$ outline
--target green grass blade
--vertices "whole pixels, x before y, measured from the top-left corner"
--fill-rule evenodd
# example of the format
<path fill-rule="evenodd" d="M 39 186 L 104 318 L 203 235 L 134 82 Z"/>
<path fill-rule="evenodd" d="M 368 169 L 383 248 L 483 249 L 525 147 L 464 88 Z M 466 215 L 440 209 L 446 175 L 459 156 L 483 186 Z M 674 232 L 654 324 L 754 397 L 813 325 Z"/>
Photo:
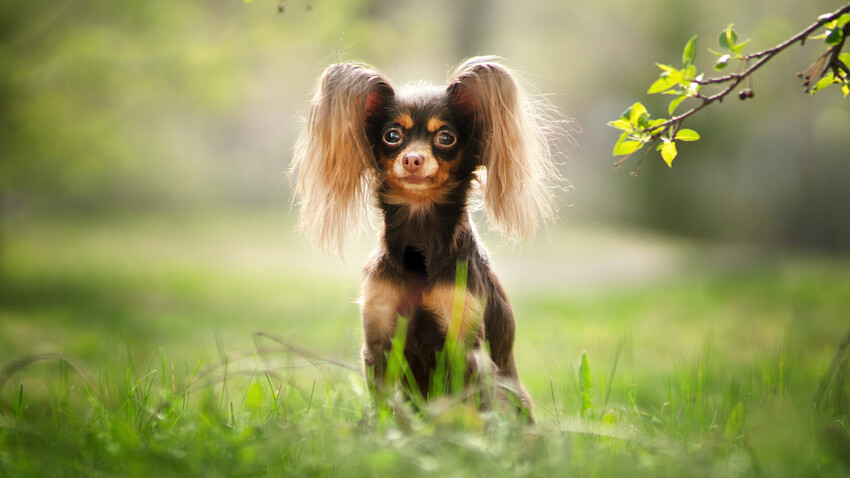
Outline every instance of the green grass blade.
<path fill-rule="evenodd" d="M 590 370 L 586 352 L 582 352 L 581 363 L 579 371 L 579 380 L 580 388 L 581 406 L 580 410 L 582 418 L 585 416 L 592 411 L 593 407 L 590 393 L 592 385 Z"/>

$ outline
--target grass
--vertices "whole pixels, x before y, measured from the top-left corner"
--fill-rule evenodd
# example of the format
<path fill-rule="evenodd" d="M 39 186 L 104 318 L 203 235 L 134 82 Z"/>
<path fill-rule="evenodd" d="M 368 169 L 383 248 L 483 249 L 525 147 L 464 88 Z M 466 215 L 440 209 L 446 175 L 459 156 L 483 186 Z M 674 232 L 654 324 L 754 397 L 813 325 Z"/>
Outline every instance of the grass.
<path fill-rule="evenodd" d="M 61 220 L 18 219 L 4 228 L 0 288 L 0 476 L 606 476 L 846 476 L 850 470 L 850 434 L 847 373 L 848 351 L 836 355 L 850 321 L 850 258 L 737 252 L 704 244 L 642 234 L 574 226 L 521 251 L 493 251 L 519 320 L 516 350 L 520 374 L 536 405 L 533 428 L 498 410 L 486 413 L 451 396 L 432 401 L 415 413 L 404 401 L 375 413 L 357 359 L 361 335 L 356 303 L 360 264 L 368 239 L 344 262 L 322 255 L 291 233 L 291 222 L 274 214 L 239 214 L 198 217 L 150 217 Z M 601 267 L 585 271 L 575 265 L 589 257 Z"/>

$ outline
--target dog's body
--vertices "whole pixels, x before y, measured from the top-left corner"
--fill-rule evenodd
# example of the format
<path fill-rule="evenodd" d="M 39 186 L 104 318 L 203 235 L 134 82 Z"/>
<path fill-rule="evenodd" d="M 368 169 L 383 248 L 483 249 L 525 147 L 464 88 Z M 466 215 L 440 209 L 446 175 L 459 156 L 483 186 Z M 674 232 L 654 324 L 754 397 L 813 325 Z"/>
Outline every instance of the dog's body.
<path fill-rule="evenodd" d="M 409 319 L 404 354 L 420 391 L 427 396 L 431 373 L 451 327 L 463 344 L 473 350 L 486 341 L 498 377 L 514 384 L 523 407 L 530 408 L 530 400 L 520 385 L 512 351 L 516 324 L 508 299 L 473 228 L 467 209 L 474 183 L 483 184 L 485 207 L 491 219 L 511 239 L 532 236 L 538 214 L 550 215 L 546 182 L 556 177 L 539 123 L 510 71 L 491 58 L 474 58 L 457 68 L 446 88 L 418 87 L 397 92 L 383 76 L 368 67 L 349 63 L 330 66 L 320 79 L 305 129 L 296 146 L 293 170 L 298 176 L 298 196 L 301 201 L 301 227 L 325 245 L 341 248 L 347 230 L 358 225 L 366 199 L 375 198 L 384 220 L 378 247 L 365 268 L 361 304 L 364 333 L 363 361 L 369 375 L 380 388 L 398 317 Z M 465 298 L 456 302 L 456 274 L 460 263 L 467 267 Z M 463 313 L 451 311 L 460 302 Z"/>

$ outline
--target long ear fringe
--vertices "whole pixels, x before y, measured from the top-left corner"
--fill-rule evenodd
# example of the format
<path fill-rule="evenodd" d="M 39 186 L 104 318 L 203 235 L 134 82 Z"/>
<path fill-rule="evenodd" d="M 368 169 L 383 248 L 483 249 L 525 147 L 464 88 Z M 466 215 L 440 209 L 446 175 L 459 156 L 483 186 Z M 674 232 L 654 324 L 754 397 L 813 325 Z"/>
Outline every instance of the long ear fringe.
<path fill-rule="evenodd" d="M 532 239 L 536 231 L 538 216 L 545 221 L 553 216 L 550 187 L 561 178 L 552 160 L 548 139 L 551 129 L 559 129 L 551 125 L 545 125 L 542 112 L 520 87 L 516 75 L 500 64 L 500 59 L 493 57 L 474 57 L 459 65 L 450 77 L 448 89 L 449 94 L 471 95 L 471 99 L 465 100 L 473 109 L 476 125 L 483 137 L 481 161 L 486 170 L 484 182 L 484 207 L 490 221 L 502 234 L 505 239 L 520 241 Z"/>
<path fill-rule="evenodd" d="M 324 250 L 336 250 L 342 256 L 345 236 L 361 224 L 374 180 L 376 164 L 365 130 L 365 111 L 367 99 L 370 94 L 377 91 L 391 97 L 393 90 L 388 81 L 371 68 L 352 63 L 330 65 L 320 79 L 310 107 L 305 126 L 294 147 L 294 156 L 290 172 L 291 177 L 297 177 L 295 200 L 300 206 L 299 230 L 306 235 L 314 238 Z"/>

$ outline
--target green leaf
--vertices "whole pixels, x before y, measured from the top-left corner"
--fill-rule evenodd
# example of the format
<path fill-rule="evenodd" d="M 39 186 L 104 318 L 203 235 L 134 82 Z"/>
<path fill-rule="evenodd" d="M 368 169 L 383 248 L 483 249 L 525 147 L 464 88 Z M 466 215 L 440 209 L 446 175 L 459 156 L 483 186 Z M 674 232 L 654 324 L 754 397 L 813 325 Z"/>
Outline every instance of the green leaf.
<path fill-rule="evenodd" d="M 843 38 L 843 28 L 836 27 L 829 31 L 828 35 L 825 39 L 826 44 L 831 45 L 836 45 L 842 42 Z"/>
<path fill-rule="evenodd" d="M 849 86 L 846 82 L 843 86 L 842 84 L 842 92 L 845 98 L 849 95 L 850 95 L 850 84 Z"/>
<path fill-rule="evenodd" d="M 669 76 L 663 76 L 652 84 L 646 94 L 654 94 L 663 92 L 668 90 L 678 84 L 679 82 Z"/>
<path fill-rule="evenodd" d="M 644 131 L 653 127 L 656 121 L 664 121 L 662 120 L 650 120 L 650 113 L 645 113 L 638 119 L 637 129 Z"/>
<path fill-rule="evenodd" d="M 811 91 L 819 91 L 834 83 L 839 82 L 837 81 L 834 74 L 830 73 L 823 76 L 818 83 Z"/>
<path fill-rule="evenodd" d="M 729 54 L 725 54 L 717 59 L 714 66 L 715 70 L 720 71 L 726 68 L 730 59 L 731 58 Z"/>
<path fill-rule="evenodd" d="M 749 39 L 739 44 L 731 45 L 731 47 L 732 51 L 736 53 L 736 54 L 740 56 L 741 51 L 743 50 L 746 45 L 751 41 Z"/>
<path fill-rule="evenodd" d="M 681 129 L 676 133 L 675 140 L 679 140 L 689 142 L 693 141 L 697 141 L 700 139 L 700 135 L 696 131 L 689 129 Z"/>
<path fill-rule="evenodd" d="M 730 414 L 726 421 L 724 433 L 726 439 L 732 440 L 739 436 L 743 425 L 743 407 L 741 402 L 739 402 Z"/>
<path fill-rule="evenodd" d="M 635 102 L 629 110 L 629 114 L 628 118 L 630 123 L 637 126 L 639 120 L 647 113 L 646 107 L 639 102 Z"/>
<path fill-rule="evenodd" d="M 668 65 L 661 64 L 655 63 L 662 71 L 661 78 L 665 78 L 674 83 L 677 83 L 683 81 L 684 70 L 679 70 L 672 67 Z"/>
<path fill-rule="evenodd" d="M 736 31 L 732 29 L 733 24 L 730 24 L 727 28 L 726 33 L 726 37 L 730 47 L 735 44 L 737 43 L 738 36 Z"/>
<path fill-rule="evenodd" d="M 688 95 L 684 94 L 682 94 L 677 98 L 671 101 L 669 106 L 668 109 L 668 114 L 673 115 L 675 110 L 684 100 L 688 98 Z"/>
<path fill-rule="evenodd" d="M 248 389 L 246 394 L 245 401 L 245 405 L 251 410 L 259 410 L 263 404 L 265 400 L 265 394 L 262 385 L 258 382 L 254 382 Z"/>
<path fill-rule="evenodd" d="M 671 74 L 678 71 L 677 69 L 669 65 L 662 64 L 656 63 L 656 67 L 657 66 L 663 71 L 669 74 Z"/>
<path fill-rule="evenodd" d="M 698 36 L 694 35 L 688 42 L 685 47 L 683 52 L 682 59 L 683 65 L 688 66 L 692 65 L 694 62 L 696 54 L 696 43 Z"/>
<path fill-rule="evenodd" d="M 837 81 L 834 77 L 834 74 L 830 72 L 822 77 L 815 86 L 812 90 L 812 92 L 818 91 L 829 86 Z"/>
<path fill-rule="evenodd" d="M 672 163 L 676 156 L 677 156 L 677 152 L 675 142 L 672 141 L 668 141 L 663 143 L 661 147 L 661 153 L 663 160 L 667 163 L 668 167 L 672 167 Z"/>
<path fill-rule="evenodd" d="M 616 415 L 612 412 L 608 412 L 602 417 L 601 422 L 604 425 L 616 425 L 618 422 Z"/>
<path fill-rule="evenodd" d="M 644 143 L 637 141 L 619 141 L 615 146 L 613 152 L 613 156 L 627 155 L 631 154 L 643 147 Z"/>
<path fill-rule="evenodd" d="M 628 121 L 632 124 L 636 124 L 635 119 L 639 118 L 642 114 L 646 113 L 646 109 L 641 103 L 637 102 L 625 110 L 621 115 L 621 119 Z"/>
<path fill-rule="evenodd" d="M 726 29 L 722 31 L 718 39 L 718 42 L 721 48 L 729 51 L 733 51 L 732 47 L 737 41 L 737 34 L 732 28 L 734 24 L 729 24 Z"/>
<path fill-rule="evenodd" d="M 632 125 L 627 120 L 621 119 L 616 120 L 608 122 L 607 125 L 616 128 L 620 130 L 631 132 L 633 129 Z"/>
<path fill-rule="evenodd" d="M 581 399 L 581 415 L 584 416 L 587 412 L 592 411 L 593 407 L 590 394 L 590 390 L 592 386 L 590 370 L 586 352 L 583 352 L 582 354 L 579 372 L 579 380 Z"/>

